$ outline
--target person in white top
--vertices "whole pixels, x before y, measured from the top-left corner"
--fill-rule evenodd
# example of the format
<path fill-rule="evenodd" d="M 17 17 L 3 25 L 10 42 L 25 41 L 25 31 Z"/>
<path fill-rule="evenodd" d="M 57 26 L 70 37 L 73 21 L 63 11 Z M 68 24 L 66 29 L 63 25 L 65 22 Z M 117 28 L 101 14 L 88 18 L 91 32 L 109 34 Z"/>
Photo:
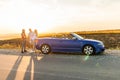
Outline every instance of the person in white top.
<path fill-rule="evenodd" d="M 35 37 L 34 43 L 34 47 L 36 53 L 37 51 L 36 47 L 35 49 L 36 42 L 35 41 L 38 37 L 38 32 L 36 28 L 34 31 L 34 39 Z"/>
<path fill-rule="evenodd" d="M 33 50 L 34 52 L 35 50 L 35 44 L 36 34 L 34 32 L 33 33 L 31 29 L 29 29 L 28 39 L 29 39 L 30 46 Z"/>

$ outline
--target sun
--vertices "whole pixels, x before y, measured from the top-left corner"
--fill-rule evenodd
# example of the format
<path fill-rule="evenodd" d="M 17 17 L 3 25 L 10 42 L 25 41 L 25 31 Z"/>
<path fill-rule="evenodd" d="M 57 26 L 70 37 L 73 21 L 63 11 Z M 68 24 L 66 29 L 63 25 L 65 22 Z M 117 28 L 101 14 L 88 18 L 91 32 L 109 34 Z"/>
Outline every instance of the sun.
<path fill-rule="evenodd" d="M 41 34 L 41 32 L 50 32 L 50 30 L 56 26 L 56 22 L 54 17 L 52 18 L 47 18 L 46 16 L 45 20 L 42 20 L 37 28 Z"/>

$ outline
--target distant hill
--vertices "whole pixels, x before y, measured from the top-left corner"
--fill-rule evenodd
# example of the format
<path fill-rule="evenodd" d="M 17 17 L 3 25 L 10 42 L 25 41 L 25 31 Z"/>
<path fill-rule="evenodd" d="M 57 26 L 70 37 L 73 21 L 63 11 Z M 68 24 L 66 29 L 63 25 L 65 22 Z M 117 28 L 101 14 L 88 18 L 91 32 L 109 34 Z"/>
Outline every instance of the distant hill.
<path fill-rule="evenodd" d="M 20 34 L 0 34 L 0 40 L 5 40 L 17 38 L 20 38 Z"/>
<path fill-rule="evenodd" d="M 120 29 L 115 29 L 117 30 L 103 30 L 89 31 L 77 31 L 74 33 L 81 34 L 107 34 L 116 33 L 120 33 Z M 0 34 L 0 40 L 6 40 L 11 39 L 20 38 L 22 36 L 19 34 Z M 39 37 L 45 37 L 43 36 L 51 37 L 49 36 L 53 35 L 57 33 L 45 33 L 47 34 L 42 33 L 44 34 L 39 34 Z M 71 33 L 69 32 L 63 32 L 67 34 L 67 33 Z M 57 34 L 59 34 L 58 32 Z"/>
<path fill-rule="evenodd" d="M 105 34 L 116 33 L 120 33 L 120 29 L 115 29 L 117 30 L 102 30 L 90 31 L 78 31 L 75 33 L 84 34 L 102 34 L 103 32 L 103 34 L 107 33 Z"/>

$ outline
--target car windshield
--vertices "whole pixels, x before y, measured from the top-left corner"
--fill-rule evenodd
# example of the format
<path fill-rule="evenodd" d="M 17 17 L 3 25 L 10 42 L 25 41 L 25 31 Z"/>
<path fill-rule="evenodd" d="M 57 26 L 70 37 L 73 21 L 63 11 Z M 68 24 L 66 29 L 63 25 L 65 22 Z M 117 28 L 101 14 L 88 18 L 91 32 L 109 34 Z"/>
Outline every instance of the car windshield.
<path fill-rule="evenodd" d="M 71 35 L 72 35 L 80 40 L 85 38 L 83 38 L 83 37 L 75 33 L 71 33 Z"/>

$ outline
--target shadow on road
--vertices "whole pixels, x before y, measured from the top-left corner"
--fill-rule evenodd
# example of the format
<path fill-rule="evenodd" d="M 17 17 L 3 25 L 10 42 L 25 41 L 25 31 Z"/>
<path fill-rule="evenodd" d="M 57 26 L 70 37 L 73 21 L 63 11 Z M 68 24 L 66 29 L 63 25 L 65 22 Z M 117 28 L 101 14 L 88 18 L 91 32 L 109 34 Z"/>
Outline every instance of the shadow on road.
<path fill-rule="evenodd" d="M 29 65 L 28 65 L 25 73 L 24 78 L 23 80 L 32 80 L 31 77 L 32 71 L 31 73 L 32 69 L 32 55 L 30 58 Z"/>
<path fill-rule="evenodd" d="M 16 61 L 9 74 L 6 79 L 7 80 L 15 80 L 16 74 L 17 74 L 17 70 L 22 60 L 23 56 L 22 55 L 18 56 L 18 57 Z"/>
<path fill-rule="evenodd" d="M 37 55 L 39 54 L 30 53 L 28 57 L 29 57 L 27 64 L 25 65 L 26 67 L 24 75 L 22 79 L 25 80 L 47 80 L 45 79 L 54 80 L 67 80 L 80 80 L 79 76 L 83 75 L 83 76 L 88 77 L 93 76 L 94 78 L 99 77 L 100 79 L 102 75 L 105 79 L 107 76 L 105 76 L 98 73 L 101 73 L 108 68 L 112 69 L 111 64 L 115 64 L 117 60 L 113 61 L 114 57 L 106 56 L 103 54 L 99 56 L 95 56 L 93 55 L 91 56 L 87 55 L 83 55 L 71 53 L 55 53 L 47 55 L 41 55 L 43 54 Z M 15 80 L 18 68 L 22 60 L 23 56 L 21 54 L 16 61 L 6 80 Z M 84 75 L 85 72 L 86 73 L 90 73 L 92 72 L 94 74 L 90 74 Z M 101 72 L 97 72 L 98 69 Z M 75 77 L 78 76 L 78 79 Z M 103 67 L 107 66 L 106 67 L 106 68 Z M 116 67 L 118 66 L 113 66 Z M 97 73 L 99 74 L 96 74 Z M 74 75 L 75 74 L 77 75 Z M 79 75 L 80 74 L 82 75 Z M 71 77 L 72 76 L 74 77 Z M 111 78 L 112 80 L 112 77 Z"/>
<path fill-rule="evenodd" d="M 38 73 L 41 72 L 41 67 L 40 69 L 41 65 L 41 60 L 42 62 L 43 58 L 45 58 L 45 56 L 37 56 L 37 54 L 35 55 L 36 54 L 31 54 L 30 57 L 29 65 L 28 65 L 25 73 L 24 78 L 23 80 L 39 80 L 40 76 Z"/>
<path fill-rule="evenodd" d="M 86 56 L 86 54 L 82 53 L 73 53 L 67 52 L 69 53 L 59 52 L 55 52 L 50 54 L 62 55 L 60 54 L 65 55 L 78 55 L 83 56 L 81 55 Z M 92 56 L 100 56 L 105 55 L 105 52 L 102 53 L 94 54 L 89 55 Z"/>

